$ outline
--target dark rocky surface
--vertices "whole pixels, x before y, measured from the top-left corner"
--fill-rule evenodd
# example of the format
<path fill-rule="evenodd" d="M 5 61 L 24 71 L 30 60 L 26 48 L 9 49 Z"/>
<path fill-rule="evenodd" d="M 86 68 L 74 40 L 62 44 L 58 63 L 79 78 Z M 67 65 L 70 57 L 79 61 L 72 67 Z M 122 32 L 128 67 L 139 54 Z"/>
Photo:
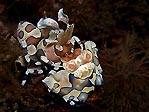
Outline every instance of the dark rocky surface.
<path fill-rule="evenodd" d="M 149 81 L 149 10 L 149 2 L 146 0 L 128 0 L 130 1 L 122 0 L 41 0 L 1 0 L 0 3 L 0 112 L 147 112 L 148 102 L 148 97 L 147 93 Z M 64 102 L 61 98 L 53 93 L 49 94 L 46 87 L 41 82 L 44 76 L 31 76 L 29 82 L 23 87 L 20 86 L 20 76 L 15 67 L 15 61 L 19 55 L 23 54 L 16 41 L 12 36 L 16 37 L 16 31 L 19 21 L 25 20 L 36 24 L 39 19 L 44 16 L 44 11 L 47 11 L 47 16 L 57 20 L 57 11 L 63 7 L 65 12 L 69 17 L 71 23 L 75 23 L 74 35 L 77 35 L 82 40 L 93 40 L 98 45 L 100 62 L 103 69 L 104 87 L 98 87 L 85 103 L 73 107 Z"/>

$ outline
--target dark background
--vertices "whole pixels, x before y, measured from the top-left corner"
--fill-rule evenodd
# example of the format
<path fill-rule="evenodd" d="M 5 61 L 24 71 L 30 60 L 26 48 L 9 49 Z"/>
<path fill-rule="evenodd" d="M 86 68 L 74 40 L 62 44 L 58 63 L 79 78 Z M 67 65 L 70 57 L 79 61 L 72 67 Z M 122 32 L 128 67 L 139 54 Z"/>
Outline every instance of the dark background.
<path fill-rule="evenodd" d="M 149 105 L 149 99 L 147 94 L 149 81 L 149 10 L 149 1 L 145 0 L 0 0 L 0 112 L 147 112 Z M 95 42 L 99 49 L 99 58 L 103 71 L 104 85 L 101 87 L 97 87 L 94 93 L 90 95 L 89 99 L 85 103 L 72 107 L 66 103 L 58 96 L 54 94 L 49 94 L 46 87 L 41 82 L 44 76 L 31 76 L 29 82 L 23 87 L 20 86 L 20 76 L 15 67 L 15 61 L 19 55 L 23 54 L 23 51 L 19 48 L 16 40 L 12 36 L 16 37 L 16 31 L 19 21 L 26 20 L 36 25 L 37 21 L 42 17 L 44 17 L 44 12 L 46 10 L 47 16 L 57 20 L 57 12 L 60 8 L 64 8 L 64 12 L 70 17 L 70 23 L 75 23 L 74 35 L 78 36 L 82 40 L 91 40 Z"/>

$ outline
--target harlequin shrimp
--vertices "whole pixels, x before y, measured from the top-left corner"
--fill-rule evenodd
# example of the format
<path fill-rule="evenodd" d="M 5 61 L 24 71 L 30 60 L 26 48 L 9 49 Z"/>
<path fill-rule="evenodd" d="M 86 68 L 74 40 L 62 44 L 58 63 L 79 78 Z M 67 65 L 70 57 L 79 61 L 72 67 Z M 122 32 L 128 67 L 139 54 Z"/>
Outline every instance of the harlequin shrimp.
<path fill-rule="evenodd" d="M 72 35 L 74 27 L 74 24 L 69 24 L 69 19 L 67 15 L 63 13 L 63 9 L 60 9 L 58 13 L 58 21 L 65 23 L 67 27 L 66 30 L 60 29 L 58 22 L 50 18 L 45 17 L 40 19 L 36 26 L 31 23 L 27 22 L 20 22 L 18 26 L 17 33 L 17 37 L 20 44 L 25 51 L 26 54 L 23 56 L 19 56 L 18 60 L 16 60 L 16 63 L 20 63 L 20 65 L 25 67 L 26 69 L 21 85 L 24 86 L 27 80 L 27 76 L 33 74 L 45 74 L 45 78 L 41 81 L 47 86 L 49 92 L 53 92 L 59 94 L 65 101 L 70 103 L 71 105 L 75 105 L 75 103 L 80 102 L 85 102 L 90 94 L 94 90 L 96 86 L 101 86 L 103 83 L 103 79 L 101 73 L 102 73 L 102 69 L 99 63 L 98 58 L 96 44 L 92 41 L 81 42 L 78 37 Z M 44 71 L 48 71 L 46 75 Z M 78 45 L 76 48 L 76 44 Z"/>

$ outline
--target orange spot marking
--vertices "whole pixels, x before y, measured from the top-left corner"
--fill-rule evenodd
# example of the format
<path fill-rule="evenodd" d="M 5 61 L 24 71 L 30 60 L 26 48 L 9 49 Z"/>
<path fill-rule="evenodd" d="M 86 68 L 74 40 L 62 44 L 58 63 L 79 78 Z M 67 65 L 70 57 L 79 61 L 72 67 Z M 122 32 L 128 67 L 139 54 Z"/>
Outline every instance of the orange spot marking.
<path fill-rule="evenodd" d="M 72 70 L 76 69 L 75 68 L 75 65 L 73 64 L 69 64 L 68 67 Z"/>
<path fill-rule="evenodd" d="M 29 33 L 30 32 L 34 29 L 35 29 L 35 26 L 31 24 L 28 24 L 25 29 L 25 31 Z"/>
<path fill-rule="evenodd" d="M 40 40 L 41 39 L 36 39 L 35 37 L 31 36 L 26 40 L 27 44 L 28 45 L 32 44 L 37 45 Z"/>
<path fill-rule="evenodd" d="M 81 54 L 81 49 L 75 49 L 75 50 L 73 54 L 70 54 L 65 57 L 61 57 L 61 61 L 66 62 L 67 62 L 71 60 L 76 58 L 77 57 Z"/>
<path fill-rule="evenodd" d="M 82 76 L 80 77 L 84 78 L 87 77 L 88 74 L 89 76 L 88 71 L 82 71 Z"/>
<path fill-rule="evenodd" d="M 88 61 L 91 57 L 89 53 L 86 54 L 86 58 Z"/>
<path fill-rule="evenodd" d="M 45 50 L 47 58 L 52 61 L 57 62 L 61 59 L 60 58 L 56 56 L 55 52 L 54 51 L 54 46 L 53 45 L 49 45 L 47 46 L 46 46 Z"/>

